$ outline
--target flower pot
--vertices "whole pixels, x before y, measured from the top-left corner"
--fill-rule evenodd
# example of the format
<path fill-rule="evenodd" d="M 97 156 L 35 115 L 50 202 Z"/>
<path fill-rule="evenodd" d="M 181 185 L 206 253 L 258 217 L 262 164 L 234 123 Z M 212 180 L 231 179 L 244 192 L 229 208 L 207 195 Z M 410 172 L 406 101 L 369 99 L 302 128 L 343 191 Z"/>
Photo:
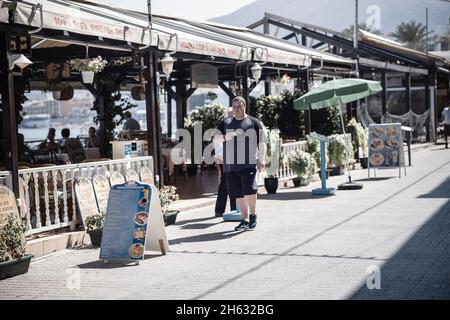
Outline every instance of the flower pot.
<path fill-rule="evenodd" d="M 293 179 L 294 188 L 295 187 L 300 187 L 301 185 L 301 178 L 297 178 L 299 177 Z"/>
<path fill-rule="evenodd" d="M 338 167 L 329 168 L 331 169 L 331 171 L 330 175 L 332 176 L 336 176 L 343 175 L 344 173 L 344 168 L 340 166 Z"/>
<path fill-rule="evenodd" d="M 279 181 L 278 178 L 274 178 L 273 177 L 269 178 L 265 178 L 264 181 L 264 185 L 266 190 L 268 194 L 276 194 L 276 192 L 278 188 Z"/>
<path fill-rule="evenodd" d="M 92 230 L 87 232 L 91 240 L 91 243 L 93 247 L 99 247 L 101 246 L 102 234 L 102 230 Z"/>
<path fill-rule="evenodd" d="M 363 169 L 367 169 L 368 167 L 368 157 L 363 157 L 365 158 L 360 158 L 360 162 L 361 166 Z"/>
<path fill-rule="evenodd" d="M 18 275 L 27 273 L 29 269 L 30 262 L 33 257 L 33 255 L 27 255 L 23 257 L 18 259 L 0 263 L 0 280 L 16 276 Z"/>
<path fill-rule="evenodd" d="M 330 169 L 326 169 L 325 171 L 326 175 L 326 179 L 328 179 L 330 175 L 331 170 Z M 319 179 L 323 179 L 322 178 L 320 169 L 318 172 L 319 178 Z"/>
<path fill-rule="evenodd" d="M 177 216 L 180 211 L 172 211 L 164 214 L 163 215 L 165 226 L 167 226 L 175 223 L 176 221 Z"/>
<path fill-rule="evenodd" d="M 95 73 L 92 71 L 83 71 L 81 72 L 82 76 L 83 83 L 85 83 L 90 84 L 94 82 L 94 77 Z"/>

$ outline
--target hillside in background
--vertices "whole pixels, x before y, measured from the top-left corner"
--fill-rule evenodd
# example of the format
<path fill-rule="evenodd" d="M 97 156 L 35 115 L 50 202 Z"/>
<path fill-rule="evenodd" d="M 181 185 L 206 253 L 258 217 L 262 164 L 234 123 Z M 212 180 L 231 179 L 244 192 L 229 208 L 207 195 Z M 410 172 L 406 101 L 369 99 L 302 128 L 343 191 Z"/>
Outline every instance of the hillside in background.
<path fill-rule="evenodd" d="M 264 17 L 265 12 L 276 14 L 284 17 L 328 28 L 340 32 L 354 23 L 354 0 L 317 0 L 313 1 L 307 0 L 258 0 L 230 14 L 212 19 L 212 21 L 238 26 L 246 26 L 259 20 Z M 445 32 L 449 26 L 450 14 L 450 2 L 446 2 L 435 0 L 359 0 L 359 23 L 366 22 L 373 14 L 374 5 L 379 8 L 379 13 L 380 31 L 386 35 L 394 31 L 396 26 L 402 22 L 413 20 L 420 22 L 425 25 L 426 17 L 426 8 L 429 7 L 429 29 L 438 33 Z M 273 34 L 275 28 L 273 28 L 270 33 Z"/>

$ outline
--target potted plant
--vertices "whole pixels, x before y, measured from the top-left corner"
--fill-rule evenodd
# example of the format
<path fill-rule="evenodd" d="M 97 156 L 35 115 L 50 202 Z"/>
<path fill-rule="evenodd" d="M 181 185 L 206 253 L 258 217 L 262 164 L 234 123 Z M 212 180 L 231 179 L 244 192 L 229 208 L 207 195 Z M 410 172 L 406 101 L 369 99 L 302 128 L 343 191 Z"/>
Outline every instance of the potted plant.
<path fill-rule="evenodd" d="M 6 223 L 0 230 L 0 280 L 22 274 L 27 273 L 29 268 L 30 262 L 32 255 L 26 255 L 26 246 L 25 233 L 27 229 L 26 225 L 15 215 L 12 214 L 6 218 Z"/>
<path fill-rule="evenodd" d="M 92 59 L 86 58 L 88 59 L 76 59 L 72 64 L 74 70 L 81 72 L 83 80 L 83 83 L 89 83 L 87 84 L 93 83 L 95 73 L 99 73 L 104 69 L 107 64 L 107 60 L 103 60 L 101 56 Z"/>
<path fill-rule="evenodd" d="M 267 175 L 264 180 L 264 185 L 266 190 L 268 194 L 275 194 L 278 188 L 279 180 L 278 178 L 279 166 L 282 160 L 282 154 L 281 150 L 282 146 L 282 141 L 280 137 L 279 130 L 276 129 L 272 130 L 267 130 L 264 126 L 264 132 L 266 139 L 266 147 L 265 164 L 265 168 Z"/>
<path fill-rule="evenodd" d="M 289 157 L 289 165 L 292 170 L 297 176 L 298 181 L 294 181 L 294 186 L 306 185 L 310 182 L 313 175 L 317 170 L 317 166 L 316 161 L 308 152 L 301 151 L 295 154 L 294 154 Z"/>
<path fill-rule="evenodd" d="M 368 131 L 359 123 L 353 118 L 349 123 L 349 126 L 353 128 L 353 133 L 352 137 L 353 143 L 353 147 L 358 150 L 358 154 L 362 169 L 367 169 L 368 165 Z"/>
<path fill-rule="evenodd" d="M 105 219 L 105 215 L 102 211 L 98 213 L 90 216 L 86 218 L 85 222 L 86 230 L 91 240 L 91 243 L 93 247 L 97 247 L 101 246 L 101 242 L 102 238 L 104 223 Z"/>
<path fill-rule="evenodd" d="M 332 171 L 332 175 L 339 175 L 343 174 L 343 169 L 347 161 L 349 161 L 349 155 L 353 154 L 353 149 L 351 144 L 347 143 L 346 139 L 344 135 L 334 135 L 330 137 L 330 141 L 328 145 L 328 152 L 329 156 L 330 168 Z"/>
<path fill-rule="evenodd" d="M 178 210 L 171 210 L 170 207 L 173 202 L 178 200 L 179 198 L 176 187 L 172 186 L 163 186 L 159 191 L 159 195 L 164 221 L 166 226 L 171 224 L 175 224 L 177 216 L 179 212 Z"/>

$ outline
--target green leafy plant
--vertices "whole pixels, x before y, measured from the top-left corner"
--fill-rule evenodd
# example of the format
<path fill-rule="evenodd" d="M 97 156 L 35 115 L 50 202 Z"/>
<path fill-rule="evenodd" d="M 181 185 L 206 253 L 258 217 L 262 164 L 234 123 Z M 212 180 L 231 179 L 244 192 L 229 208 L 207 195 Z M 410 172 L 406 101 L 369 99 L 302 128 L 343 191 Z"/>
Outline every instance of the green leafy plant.
<path fill-rule="evenodd" d="M 278 122 L 280 115 L 279 111 L 280 109 L 280 105 L 283 99 L 282 96 L 274 96 L 264 96 L 257 99 L 256 101 L 254 114 L 256 118 L 263 122 L 267 129 L 271 130 L 275 129 L 279 129 Z"/>
<path fill-rule="evenodd" d="M 329 161 L 331 167 L 338 167 L 343 166 L 346 162 L 348 156 L 349 160 L 352 154 L 353 156 L 353 148 L 351 144 L 347 143 L 344 135 L 334 135 L 330 137 L 330 141 L 328 147 Z"/>
<path fill-rule="evenodd" d="M 303 179 L 309 181 L 313 175 L 317 170 L 317 165 L 316 160 L 311 156 L 313 155 L 303 151 L 301 151 L 289 157 L 289 165 L 292 170 L 298 177 Z"/>
<path fill-rule="evenodd" d="M 362 153 L 363 157 L 366 157 L 368 152 L 368 132 L 361 124 L 356 121 L 356 119 L 352 118 L 353 119 L 349 122 L 349 126 L 353 128 L 354 132 L 353 137 L 352 135 L 353 141 L 353 147 L 356 148 L 360 147 L 362 149 Z"/>
<path fill-rule="evenodd" d="M 97 73 L 101 72 L 106 66 L 109 63 L 105 60 L 103 60 L 101 56 L 98 56 L 98 57 L 90 59 L 77 59 L 72 62 L 72 68 L 75 70 L 80 72 L 89 71 Z"/>
<path fill-rule="evenodd" d="M 102 212 L 97 213 L 97 214 L 87 217 L 85 221 L 86 231 L 103 230 L 105 218 L 105 214 Z"/>
<path fill-rule="evenodd" d="M 224 108 L 221 104 L 217 103 L 212 103 L 214 104 L 204 106 L 192 112 L 190 116 L 185 119 L 185 129 L 193 129 L 194 123 L 202 121 L 203 132 L 209 129 L 216 128 L 219 124 L 224 118 Z"/>
<path fill-rule="evenodd" d="M 159 195 L 161 206 L 161 207 L 163 214 L 166 214 L 170 212 L 170 207 L 173 202 L 179 200 L 179 196 L 177 193 L 177 188 L 173 186 L 163 186 L 159 191 Z"/>
<path fill-rule="evenodd" d="M 27 229 L 26 224 L 13 214 L 10 214 L 6 219 L 6 224 L 1 228 L 0 233 L 0 262 L 4 262 L 21 258 L 26 255 L 26 248 L 25 233 Z"/>

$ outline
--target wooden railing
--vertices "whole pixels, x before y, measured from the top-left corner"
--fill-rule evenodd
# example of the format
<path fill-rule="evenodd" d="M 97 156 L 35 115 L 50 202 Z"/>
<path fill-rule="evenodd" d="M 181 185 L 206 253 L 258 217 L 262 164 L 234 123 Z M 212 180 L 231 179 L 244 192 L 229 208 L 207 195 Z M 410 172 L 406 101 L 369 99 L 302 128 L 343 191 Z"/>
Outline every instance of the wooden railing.
<path fill-rule="evenodd" d="M 83 163 L 58 166 L 51 166 L 19 170 L 19 186 L 20 192 L 19 209 L 21 216 L 26 222 L 28 226 L 27 236 L 34 234 L 67 227 L 74 230 L 78 222 L 76 204 L 76 196 L 74 190 L 74 182 L 77 177 L 82 176 L 90 178 L 95 174 L 103 174 L 109 178 L 110 171 L 119 171 L 125 178 L 126 170 L 133 169 L 139 173 L 141 168 L 147 166 L 153 173 L 153 161 L 152 157 L 141 157 L 135 158 Z M 0 172 L 0 181 L 11 188 L 10 181 L 9 172 Z"/>

